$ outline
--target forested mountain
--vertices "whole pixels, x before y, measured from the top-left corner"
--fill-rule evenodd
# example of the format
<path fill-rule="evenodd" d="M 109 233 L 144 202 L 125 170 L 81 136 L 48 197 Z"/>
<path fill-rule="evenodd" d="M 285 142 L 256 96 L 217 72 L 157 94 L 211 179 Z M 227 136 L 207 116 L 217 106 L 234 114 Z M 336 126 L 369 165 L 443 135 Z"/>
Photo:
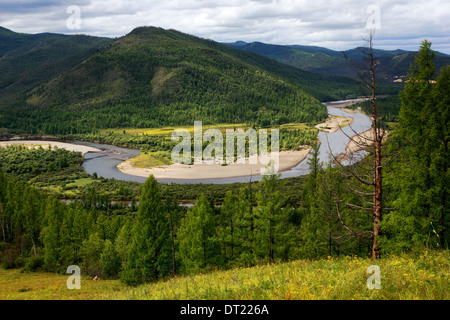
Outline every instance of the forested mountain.
<path fill-rule="evenodd" d="M 308 83 L 311 88 L 330 91 L 332 84 L 341 87 L 338 96 L 356 95 L 357 91 L 356 83 L 347 79 L 348 84 L 300 70 L 291 71 L 289 67 L 259 55 L 246 53 L 209 40 L 202 39 L 171 30 L 149 27 L 140 27 L 108 46 L 104 43 L 103 48 L 66 72 L 53 68 L 56 74 L 47 72 L 40 80 L 32 75 L 33 69 L 20 63 L 20 56 L 16 53 L 16 61 L 8 65 L 22 67 L 23 73 L 10 74 L 18 78 L 8 86 L 19 86 L 24 94 L 1 106 L 0 127 L 31 133 L 72 133 L 89 132 L 97 128 L 128 127 L 151 127 L 165 125 L 192 124 L 194 119 L 202 119 L 205 123 L 226 122 L 230 123 L 275 124 L 291 121 L 304 122 L 318 121 L 326 117 L 326 109 L 318 100 L 303 90 L 298 84 Z M 20 47 L 20 43 L 11 42 L 3 59 L 8 59 L 8 53 Z M 50 45 L 64 46 L 43 36 L 50 52 Z M 59 42 L 73 38 L 55 35 Z M 30 76 L 30 86 L 19 85 Z M 33 60 L 28 56 L 24 61 L 38 60 L 39 56 Z M 34 52 L 23 49 L 30 55 Z M 24 36 L 19 34 L 17 42 Z M 14 37 L 6 31 L 7 37 Z M 56 63 L 50 64 L 54 68 Z"/>
<path fill-rule="evenodd" d="M 113 39 L 104 38 L 82 35 L 69 35 L 45 33 L 37 34 L 28 34 L 16 33 L 0 26 L 0 104 L 10 104 L 23 94 L 35 86 L 51 79 L 69 70 L 95 53 L 111 44 Z"/>
<path fill-rule="evenodd" d="M 185 34 L 178 31 L 151 27 L 141 27 L 116 40 L 79 35 L 73 36 L 54 34 L 21 34 L 2 28 L 0 32 L 0 128 L 7 128 L 10 132 L 59 134 L 92 132 L 101 128 L 150 127 L 166 125 L 191 125 L 194 119 L 200 119 L 206 123 L 247 123 L 253 125 L 275 125 L 287 122 L 316 122 L 326 117 L 326 109 L 318 102 L 356 97 L 362 94 L 360 86 L 356 80 L 343 76 L 327 76 L 299 69 L 260 54 L 238 49 L 212 41 Z M 399 84 L 379 86 L 378 94 L 396 94 L 400 89 Z M 334 51 L 326 49 L 320 50 L 329 57 Z M 266 55 L 270 52 L 259 52 Z"/>
<path fill-rule="evenodd" d="M 325 117 L 324 109 L 318 101 L 298 87 L 288 81 L 213 48 L 184 34 L 163 29 L 142 27 L 136 29 L 126 36 L 118 40 L 108 49 L 93 56 L 69 72 L 31 92 L 27 102 L 37 107 L 48 106 L 65 111 L 69 110 L 73 113 L 91 111 L 96 115 L 102 116 L 105 108 L 119 118 L 108 120 L 111 124 L 102 124 L 103 127 L 123 125 L 124 122 L 133 127 L 192 124 L 194 119 L 201 119 L 206 123 L 223 122 L 236 123 L 252 121 L 256 119 L 294 119 L 299 122 L 312 121 Z M 125 114 L 129 114 L 130 118 L 126 119 Z"/>
<path fill-rule="evenodd" d="M 368 48 L 360 47 L 343 51 L 337 51 L 325 48 L 313 46 L 289 45 L 276 45 L 257 42 L 248 43 L 241 41 L 233 43 L 227 43 L 228 46 L 251 52 L 257 53 L 274 59 L 282 63 L 323 75 L 332 76 L 340 75 L 357 78 L 356 69 L 349 65 L 346 56 L 355 66 L 362 65 L 365 51 Z M 374 56 L 379 59 L 378 74 L 379 78 L 390 82 L 403 80 L 409 69 L 410 64 L 413 62 L 417 52 L 401 50 L 388 50 L 374 49 Z M 435 62 L 437 71 L 442 67 L 450 64 L 450 56 L 436 51 L 436 58 Z"/>
<path fill-rule="evenodd" d="M 271 53 L 266 51 L 255 53 L 242 50 L 172 30 L 150 27 L 140 27 L 125 36 L 115 40 L 81 35 L 72 36 L 46 33 L 33 35 L 16 33 L 4 28 L 0 28 L 0 127 L 16 132 L 61 134 L 90 132 L 103 128 L 132 127 L 152 127 L 166 125 L 192 124 L 193 119 L 201 119 L 206 123 L 246 123 L 260 125 L 277 125 L 288 121 L 307 122 L 318 121 L 326 116 L 325 109 L 318 101 L 352 98 L 362 94 L 358 81 L 344 76 L 327 76 L 299 69 L 264 56 Z M 400 88 L 392 85 L 379 88 L 379 94 L 396 94 Z M 336 51 L 321 49 L 325 55 L 338 59 Z"/>

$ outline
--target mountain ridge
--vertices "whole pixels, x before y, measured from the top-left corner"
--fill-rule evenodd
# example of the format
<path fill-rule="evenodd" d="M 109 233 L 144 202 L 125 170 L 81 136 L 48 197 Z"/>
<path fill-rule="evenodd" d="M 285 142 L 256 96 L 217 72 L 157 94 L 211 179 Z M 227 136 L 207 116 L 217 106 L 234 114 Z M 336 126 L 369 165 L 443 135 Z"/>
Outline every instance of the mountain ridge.
<path fill-rule="evenodd" d="M 12 122 L 18 127 L 25 127 L 29 130 L 51 133 L 72 132 L 85 132 L 93 129 L 125 127 L 149 127 L 192 124 L 195 118 L 208 123 L 251 123 L 263 126 L 291 121 L 300 122 L 314 122 L 327 116 L 326 109 L 320 102 L 292 81 L 266 70 L 240 58 L 242 52 L 211 41 L 184 34 L 178 31 L 152 27 L 139 27 L 96 52 L 80 63 L 47 81 L 42 82 L 25 93 L 22 101 L 9 113 L 0 117 L 0 127 L 7 127 Z M 243 54 L 264 63 L 270 60 L 259 55 Z M 297 74 L 306 75 L 311 73 L 299 70 Z"/>
<path fill-rule="evenodd" d="M 0 128 L 10 128 L 34 133 L 39 132 L 55 134 L 60 133 L 86 132 L 90 130 L 124 127 L 147 127 L 192 124 L 193 118 L 201 119 L 209 123 L 245 123 L 264 126 L 292 122 L 314 122 L 326 117 L 326 109 L 319 101 L 327 101 L 354 98 L 362 94 L 360 84 L 353 79 L 340 75 L 326 76 L 297 68 L 260 54 L 243 50 L 175 30 L 152 27 L 138 27 L 120 38 L 110 39 L 80 35 L 38 34 L 34 35 L 18 34 L 6 29 L 0 32 L 0 40 L 8 39 L 10 47 L 0 59 L 0 71 L 4 75 L 0 80 Z M 396 94 L 400 87 L 389 85 L 378 89 L 380 94 Z M 327 57 L 324 52 L 314 53 L 314 59 L 318 64 Z M 2 33 L 8 34 L 2 38 Z"/>
<path fill-rule="evenodd" d="M 339 51 L 317 46 L 291 45 L 277 45 L 260 42 L 250 42 L 238 41 L 233 43 L 224 43 L 228 46 L 264 55 L 272 58 L 278 61 L 301 69 L 328 76 L 337 75 L 343 75 L 357 79 L 357 69 L 350 66 L 348 59 L 357 66 L 363 64 L 364 53 L 368 51 L 366 47 L 358 47 L 342 51 Z M 388 50 L 373 48 L 374 56 L 379 59 L 380 63 L 378 70 L 380 80 L 388 82 L 403 81 L 409 69 L 410 64 L 414 61 L 417 51 L 411 51 L 400 49 Z M 435 50 L 436 56 L 437 74 L 441 67 L 450 64 L 450 55 Z"/>

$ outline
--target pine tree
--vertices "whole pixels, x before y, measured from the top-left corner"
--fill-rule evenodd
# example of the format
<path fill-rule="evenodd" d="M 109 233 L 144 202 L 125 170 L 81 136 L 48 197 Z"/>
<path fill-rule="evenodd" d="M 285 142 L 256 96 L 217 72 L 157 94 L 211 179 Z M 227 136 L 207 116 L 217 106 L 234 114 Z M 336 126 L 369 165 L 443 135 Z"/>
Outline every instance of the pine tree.
<path fill-rule="evenodd" d="M 89 227 L 88 214 L 84 208 L 80 205 L 77 205 L 74 212 L 73 222 L 72 235 L 71 239 L 72 243 L 75 253 L 76 261 L 79 262 L 80 260 L 80 249 L 84 240 L 88 238 L 89 231 Z"/>
<path fill-rule="evenodd" d="M 257 249 L 259 253 L 259 257 L 265 259 L 270 263 L 274 262 L 275 258 L 277 236 L 276 231 L 280 220 L 281 208 L 284 203 L 284 198 L 280 192 L 280 184 L 283 183 L 279 180 L 280 174 L 269 174 L 263 176 L 263 182 L 264 190 L 257 193 L 257 205 L 254 209 L 256 220 L 256 232 L 255 237 L 258 243 L 255 249 Z"/>
<path fill-rule="evenodd" d="M 316 188 L 316 183 L 318 174 L 322 168 L 322 165 L 320 161 L 320 151 L 321 143 L 317 142 L 313 144 L 311 152 L 311 156 L 307 161 L 311 173 L 309 176 L 309 183 L 313 185 L 310 186 L 314 189 Z"/>
<path fill-rule="evenodd" d="M 436 84 L 433 88 L 432 96 L 434 112 L 431 113 L 428 121 L 430 125 L 429 130 L 429 134 L 430 150 L 432 150 L 432 160 L 430 166 L 432 181 L 431 183 L 432 187 L 430 198 L 432 202 L 432 206 L 431 210 L 432 214 L 431 221 L 435 223 L 433 227 L 440 243 L 440 247 L 447 248 L 450 241 L 450 207 L 448 202 L 449 196 L 450 174 L 448 167 L 448 162 L 450 158 L 450 152 L 449 148 L 450 138 L 449 126 L 450 120 L 450 66 L 446 66 L 440 70 L 440 74 L 436 80 Z"/>
<path fill-rule="evenodd" d="M 237 235 L 236 217 L 238 213 L 238 200 L 237 196 L 233 194 L 230 189 L 226 194 L 220 210 L 220 215 L 218 228 L 217 233 L 217 237 L 220 244 L 222 248 L 222 256 L 229 262 L 235 260 L 237 251 L 236 249 L 237 243 L 236 235 Z"/>
<path fill-rule="evenodd" d="M 102 270 L 103 275 L 109 278 L 116 277 L 121 269 L 121 260 L 118 254 L 114 245 L 110 240 L 106 240 L 104 244 L 104 249 L 101 255 L 100 262 Z"/>
<path fill-rule="evenodd" d="M 197 201 L 194 207 L 186 214 L 181 223 L 179 234 L 179 246 L 180 254 L 185 270 L 194 272 L 205 268 L 210 265 L 216 264 L 216 260 L 218 252 L 217 245 L 215 239 L 216 228 L 214 215 L 214 211 L 206 197 L 203 194 Z"/>
<path fill-rule="evenodd" d="M 256 204 L 256 197 L 252 189 L 252 184 L 251 180 L 246 187 L 242 187 L 239 191 L 237 207 L 237 213 L 235 216 L 235 222 L 236 230 L 235 228 L 236 249 L 240 251 L 236 252 L 237 261 L 241 264 L 248 266 L 254 265 L 256 261 L 256 255 L 255 248 L 256 244 L 255 239 L 255 213 L 253 209 Z"/>
<path fill-rule="evenodd" d="M 7 197 L 7 193 L 9 182 L 6 176 L 2 170 L 0 170 L 0 218 L 1 232 L 2 232 L 1 236 L 2 242 L 6 243 L 7 239 L 8 230 L 7 226 L 8 222 L 8 217 L 6 209 Z"/>
<path fill-rule="evenodd" d="M 96 276 L 101 275 L 102 270 L 102 266 L 100 261 L 101 257 L 104 247 L 104 241 L 97 232 L 90 235 L 88 239 L 84 240 L 82 246 L 80 250 L 80 254 L 82 261 L 81 269 L 83 273 L 92 276 Z"/>
<path fill-rule="evenodd" d="M 167 186 L 164 190 L 165 200 L 166 198 L 165 205 L 165 210 L 167 217 L 168 221 L 168 225 L 170 233 L 171 250 L 172 256 L 172 273 L 175 278 L 177 270 L 177 266 L 176 259 L 177 261 L 176 237 L 176 233 L 179 226 L 180 215 L 178 202 L 177 202 L 176 198 L 171 196 L 168 191 Z"/>
<path fill-rule="evenodd" d="M 151 175 L 143 186 L 135 225 L 132 232 L 132 242 L 129 255 L 122 274 L 121 280 L 129 285 L 136 285 L 142 283 L 156 280 L 160 277 L 165 275 L 172 270 L 171 261 L 171 255 L 169 230 L 168 223 L 163 207 L 156 179 Z"/>
<path fill-rule="evenodd" d="M 380 239 L 382 235 L 382 229 L 381 229 L 383 213 L 387 208 L 385 206 L 385 198 L 383 190 L 383 170 L 389 162 L 384 151 L 386 132 L 382 119 L 380 105 L 376 99 L 377 85 L 377 68 L 379 62 L 374 53 L 373 44 L 374 30 L 369 30 L 368 49 L 362 50 L 363 58 L 363 65 L 359 66 L 360 72 L 358 73 L 362 84 L 370 93 L 367 97 L 370 102 L 371 113 L 370 113 L 372 124 L 370 131 L 371 137 L 363 139 L 355 139 L 348 136 L 360 149 L 370 150 L 370 154 L 362 159 L 355 159 L 355 154 L 349 155 L 351 166 L 344 166 L 341 162 L 335 155 L 331 154 L 335 162 L 340 166 L 342 175 L 353 179 L 346 181 L 348 188 L 355 197 L 357 201 L 349 201 L 335 193 L 337 215 L 343 227 L 347 230 L 349 235 L 364 240 L 372 240 L 372 259 L 377 259 L 381 258 L 381 254 Z M 359 231 L 346 222 L 338 204 L 344 204 L 355 212 L 355 219 L 349 220 L 352 222 L 359 220 L 365 215 L 372 217 L 372 230 Z"/>
<path fill-rule="evenodd" d="M 414 62 L 411 66 L 404 89 L 400 94 L 401 100 L 400 121 L 398 129 L 393 133 L 400 156 L 388 181 L 396 195 L 395 204 L 396 210 L 387 216 L 386 227 L 387 234 L 385 240 L 387 246 L 393 251 L 420 249 L 421 245 L 445 246 L 448 241 L 448 184 L 449 179 L 448 166 L 449 150 L 448 152 L 449 138 L 448 130 L 450 93 L 449 86 L 449 67 L 443 68 L 438 78 L 434 81 L 435 69 L 433 60 L 435 55 L 431 48 L 431 43 L 424 39 Z"/>
<path fill-rule="evenodd" d="M 60 258 L 59 250 L 60 246 L 59 232 L 61 224 L 61 205 L 58 199 L 54 198 L 48 198 L 45 209 L 45 220 L 46 226 L 43 230 L 44 259 L 44 268 L 48 271 L 58 271 L 59 266 Z"/>
<path fill-rule="evenodd" d="M 63 211 L 63 219 L 59 233 L 60 245 L 60 249 L 59 254 L 62 265 L 67 266 L 71 265 L 77 262 L 77 254 L 76 247 L 74 242 L 72 233 L 75 230 L 73 226 L 73 221 L 75 213 L 75 209 L 73 207 L 69 208 L 65 207 Z"/>
<path fill-rule="evenodd" d="M 115 245 L 115 249 L 121 262 L 121 269 L 123 269 L 125 263 L 130 251 L 131 243 L 131 238 L 132 228 L 129 223 L 125 223 L 120 230 L 116 238 L 114 243 Z"/>

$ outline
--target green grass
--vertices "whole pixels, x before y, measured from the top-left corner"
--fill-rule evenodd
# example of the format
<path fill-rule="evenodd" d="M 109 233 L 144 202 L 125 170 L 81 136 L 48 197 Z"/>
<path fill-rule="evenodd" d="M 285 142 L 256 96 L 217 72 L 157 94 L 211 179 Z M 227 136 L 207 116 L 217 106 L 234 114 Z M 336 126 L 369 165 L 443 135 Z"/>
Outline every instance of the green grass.
<path fill-rule="evenodd" d="M 166 299 L 171 300 L 176 299 L 199 300 L 203 299 L 258 300 L 290 300 L 318 299 L 323 300 L 380 299 L 395 300 L 417 299 L 424 300 L 446 300 L 450 299 L 449 288 L 449 251 L 425 251 L 418 255 L 408 254 L 397 256 L 388 256 L 378 261 L 348 256 L 311 261 L 304 260 L 223 271 L 214 271 L 207 274 L 200 274 L 192 276 L 181 276 L 163 281 L 147 284 L 134 288 L 127 287 L 117 280 L 105 280 L 95 281 L 82 277 L 80 290 L 67 290 L 66 285 L 67 276 L 45 273 L 22 273 L 18 270 L 0 270 L 0 299 Z M 372 265 L 379 265 L 381 272 L 381 289 L 368 290 L 366 269 Z"/>
<path fill-rule="evenodd" d="M 161 152 L 152 152 L 154 153 L 142 154 L 140 155 L 131 159 L 130 161 L 133 166 L 140 168 L 149 168 L 159 166 L 172 164 L 172 161 L 170 159 L 170 154 L 169 152 L 165 153 Z"/>
<path fill-rule="evenodd" d="M 70 275 L 63 275 L 51 273 L 38 273 L 22 272 L 18 269 L 8 270 L 0 269 L 0 300 L 80 300 L 99 299 L 104 292 L 113 292 L 116 290 L 124 290 L 127 288 L 117 280 L 101 281 L 94 281 L 86 277 L 82 277 L 81 282 L 82 286 L 80 290 L 69 290 L 66 284 L 67 280 Z"/>
<path fill-rule="evenodd" d="M 94 179 L 89 177 L 90 178 L 82 178 L 78 179 L 71 183 L 67 184 L 67 187 L 75 187 L 77 188 L 86 186 L 90 184 L 94 181 L 95 181 Z"/>
<path fill-rule="evenodd" d="M 192 125 L 187 125 L 185 126 L 169 126 L 158 128 L 130 128 L 106 129 L 100 130 L 100 134 L 112 134 L 119 135 L 127 134 L 133 136 L 165 136 L 170 138 L 174 130 L 179 129 L 184 129 L 193 134 L 195 127 Z M 234 124 L 226 123 L 222 123 L 218 124 L 212 124 L 202 125 L 202 133 L 209 129 L 219 129 L 223 133 L 225 133 L 227 129 L 242 129 L 247 130 L 252 127 L 243 123 Z M 313 127 L 305 123 L 285 123 L 268 129 L 278 129 L 301 130 L 314 130 Z"/>

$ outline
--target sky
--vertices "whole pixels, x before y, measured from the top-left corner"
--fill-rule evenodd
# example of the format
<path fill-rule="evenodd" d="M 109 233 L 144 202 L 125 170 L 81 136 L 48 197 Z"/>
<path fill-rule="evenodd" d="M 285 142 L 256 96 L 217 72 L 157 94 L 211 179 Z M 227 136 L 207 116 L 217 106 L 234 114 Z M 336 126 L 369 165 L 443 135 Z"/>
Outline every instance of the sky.
<path fill-rule="evenodd" d="M 0 0 L 0 25 L 15 32 L 30 33 L 48 32 L 70 34 L 84 34 L 111 37 L 121 37 L 139 26 L 153 26 L 176 30 L 220 42 L 255 41 L 276 44 L 292 44 L 320 46 L 336 50 L 344 50 L 365 45 L 369 29 L 375 29 L 374 46 L 381 49 L 391 49 L 418 50 L 421 42 L 426 39 L 432 42 L 432 49 L 450 54 L 450 0 L 360 0 L 199 0 L 132 1 L 126 0 Z"/>

